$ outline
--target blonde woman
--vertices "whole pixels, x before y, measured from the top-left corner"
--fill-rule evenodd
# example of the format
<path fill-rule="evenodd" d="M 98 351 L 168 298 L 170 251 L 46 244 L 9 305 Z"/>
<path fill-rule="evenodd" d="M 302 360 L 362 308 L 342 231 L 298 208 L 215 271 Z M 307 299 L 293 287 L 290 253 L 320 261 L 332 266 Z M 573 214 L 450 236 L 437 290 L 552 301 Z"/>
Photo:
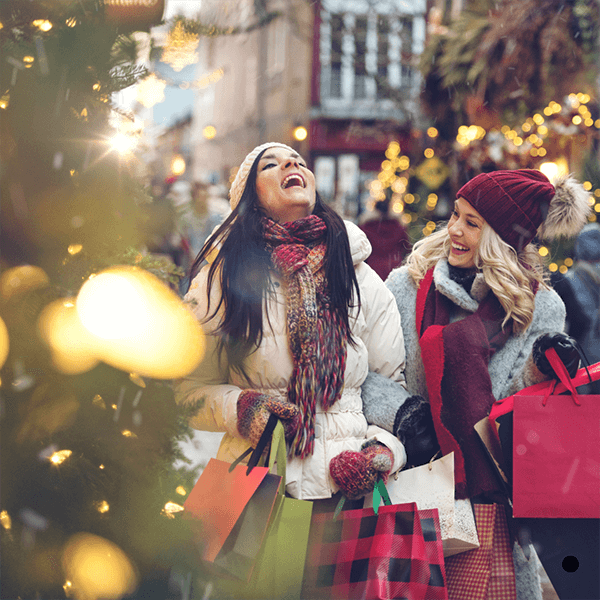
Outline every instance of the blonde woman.
<path fill-rule="evenodd" d="M 555 348 L 571 372 L 578 368 L 579 358 L 570 338 L 564 334 L 565 309 L 562 301 L 546 282 L 539 253 L 532 243 L 535 236 L 551 239 L 560 236 L 573 236 L 583 227 L 589 212 L 588 193 L 574 180 L 566 177 L 553 185 L 540 171 L 527 169 L 480 174 L 460 188 L 449 223 L 437 232 L 417 242 L 402 267 L 393 271 L 385 283 L 394 295 L 400 312 L 406 355 L 406 382 L 410 398 L 404 390 L 394 392 L 394 383 L 376 374 L 370 374 L 362 389 L 366 420 L 394 432 L 405 445 L 409 464 L 425 463 L 440 446 L 442 455 L 455 452 L 456 497 L 486 502 L 505 500 L 473 428 L 478 421 L 487 416 L 494 401 L 554 375 L 543 353 L 550 346 Z M 529 592 L 520 591 L 518 599 L 542 598 L 535 586 Z"/>

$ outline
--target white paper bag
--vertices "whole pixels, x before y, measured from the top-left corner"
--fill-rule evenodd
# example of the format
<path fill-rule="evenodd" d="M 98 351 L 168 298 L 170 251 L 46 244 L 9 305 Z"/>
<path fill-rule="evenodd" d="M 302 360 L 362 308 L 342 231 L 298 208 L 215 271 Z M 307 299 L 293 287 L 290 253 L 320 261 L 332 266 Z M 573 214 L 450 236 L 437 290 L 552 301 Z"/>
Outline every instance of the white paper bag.
<path fill-rule="evenodd" d="M 401 471 L 394 476 L 390 477 L 386 485 L 392 504 L 416 502 L 418 509 L 438 509 L 445 557 L 478 548 L 479 543 L 472 506 L 470 500 L 455 500 L 454 471 L 454 452 L 424 465 Z M 365 497 L 365 507 L 372 506 L 372 495 Z"/>

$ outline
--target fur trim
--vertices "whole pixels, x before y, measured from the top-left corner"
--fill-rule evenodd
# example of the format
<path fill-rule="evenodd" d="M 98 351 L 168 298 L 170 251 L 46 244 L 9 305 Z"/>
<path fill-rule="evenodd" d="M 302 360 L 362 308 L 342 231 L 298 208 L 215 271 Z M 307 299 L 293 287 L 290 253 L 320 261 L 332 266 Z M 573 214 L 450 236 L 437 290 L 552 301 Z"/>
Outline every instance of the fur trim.
<path fill-rule="evenodd" d="M 586 223 L 592 207 L 589 202 L 590 195 L 577 180 L 568 175 L 558 178 L 554 184 L 556 191 L 550 205 L 548 213 L 544 221 L 538 230 L 538 236 L 542 239 L 551 240 L 561 237 L 572 237 L 578 234 Z"/>

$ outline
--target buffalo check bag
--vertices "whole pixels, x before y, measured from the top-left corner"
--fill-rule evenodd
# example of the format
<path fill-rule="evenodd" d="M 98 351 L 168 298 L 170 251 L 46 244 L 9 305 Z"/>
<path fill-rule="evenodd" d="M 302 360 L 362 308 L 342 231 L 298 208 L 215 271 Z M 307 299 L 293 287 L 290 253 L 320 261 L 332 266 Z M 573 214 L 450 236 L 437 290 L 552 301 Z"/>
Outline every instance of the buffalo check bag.
<path fill-rule="evenodd" d="M 424 515 L 425 536 L 420 514 L 415 503 L 380 506 L 376 515 L 373 508 L 342 511 L 335 520 L 332 513 L 313 514 L 302 597 L 312 599 L 343 599 L 360 598 L 364 600 L 446 600 L 444 563 L 437 510 L 433 510 Z"/>

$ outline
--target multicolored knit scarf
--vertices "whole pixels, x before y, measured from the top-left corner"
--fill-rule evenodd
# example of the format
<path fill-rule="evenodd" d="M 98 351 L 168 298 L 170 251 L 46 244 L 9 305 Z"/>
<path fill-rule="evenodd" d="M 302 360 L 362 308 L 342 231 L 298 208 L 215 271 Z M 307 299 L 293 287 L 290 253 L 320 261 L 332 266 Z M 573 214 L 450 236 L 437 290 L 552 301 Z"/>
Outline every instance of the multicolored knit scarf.
<path fill-rule="evenodd" d="M 263 219 L 265 241 L 271 254 L 273 264 L 283 277 L 287 302 L 287 324 L 288 338 L 294 364 L 294 370 L 288 386 L 288 400 L 299 407 L 301 415 L 300 427 L 292 443 L 291 451 L 302 458 L 313 453 L 315 435 L 314 430 L 316 407 L 319 402 L 326 411 L 340 397 L 343 385 L 346 360 L 348 334 L 339 314 L 331 306 L 324 271 L 326 222 L 314 214 L 299 220 L 281 225 L 268 218 Z"/>

